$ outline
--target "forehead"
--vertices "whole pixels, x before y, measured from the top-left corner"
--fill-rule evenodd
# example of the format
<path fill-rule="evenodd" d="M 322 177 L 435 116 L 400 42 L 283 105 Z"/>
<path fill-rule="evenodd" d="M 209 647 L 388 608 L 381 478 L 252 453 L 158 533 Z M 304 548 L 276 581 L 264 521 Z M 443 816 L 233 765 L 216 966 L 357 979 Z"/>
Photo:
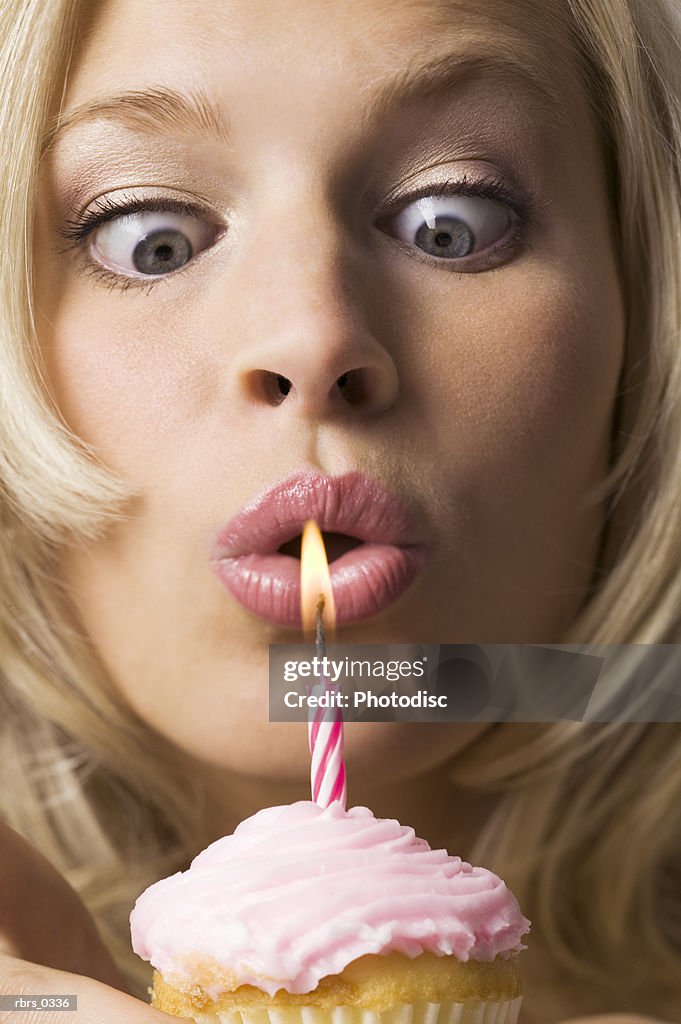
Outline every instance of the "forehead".
<path fill-rule="evenodd" d="M 490 55 L 512 56 L 549 86 L 563 75 L 574 86 L 574 61 L 565 22 L 567 6 L 556 0 L 342 0 L 184 0 L 111 0 L 91 4 L 68 95 L 75 103 L 104 88 L 132 88 L 155 80 L 183 87 L 228 87 L 233 76 L 252 87 L 286 87 L 293 76 L 318 90 L 327 81 L 333 90 L 356 92 L 383 80 L 410 64 L 422 63 L 454 47 Z M 565 96 L 560 87 L 553 92 Z"/>

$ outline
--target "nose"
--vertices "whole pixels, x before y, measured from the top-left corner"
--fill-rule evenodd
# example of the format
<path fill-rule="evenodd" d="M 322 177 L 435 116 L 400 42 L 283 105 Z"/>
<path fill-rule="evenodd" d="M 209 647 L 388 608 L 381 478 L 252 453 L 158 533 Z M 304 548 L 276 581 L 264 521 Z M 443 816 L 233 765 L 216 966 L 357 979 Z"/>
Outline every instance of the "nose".
<path fill-rule="evenodd" d="M 271 244 L 254 236 L 242 263 L 239 292 L 246 337 L 241 336 L 241 355 L 236 377 L 243 399 L 262 408 L 281 407 L 279 417 L 292 416 L 313 420 L 346 416 L 357 418 L 376 416 L 393 406 L 399 394 L 398 372 L 392 356 L 369 325 L 370 316 L 377 314 L 376 302 L 369 292 L 359 266 L 352 264 L 351 248 L 329 212 L 311 215 L 309 203 L 304 214 L 300 209 L 290 210 L 275 225 L 269 216 L 266 232 Z M 285 239 L 283 246 L 271 247 L 272 237 Z"/>

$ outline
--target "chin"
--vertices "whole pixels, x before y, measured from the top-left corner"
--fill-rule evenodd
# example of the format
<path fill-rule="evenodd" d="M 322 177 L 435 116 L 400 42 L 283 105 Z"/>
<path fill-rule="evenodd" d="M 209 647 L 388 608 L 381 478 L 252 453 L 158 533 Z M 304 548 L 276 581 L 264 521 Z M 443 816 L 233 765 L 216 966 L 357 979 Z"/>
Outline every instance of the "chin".
<path fill-rule="evenodd" d="M 408 780 L 445 763 L 489 728 L 489 723 L 425 723 L 399 722 L 351 723 L 344 725 L 344 757 L 349 781 L 365 780 L 363 788 L 375 788 Z M 205 744 L 189 753 L 215 769 L 237 775 L 241 778 L 272 782 L 274 795 L 277 784 L 301 788 L 299 799 L 309 799 L 310 758 L 306 723 L 269 723 L 258 737 L 250 730 L 233 737 L 224 737 L 212 757 Z"/>

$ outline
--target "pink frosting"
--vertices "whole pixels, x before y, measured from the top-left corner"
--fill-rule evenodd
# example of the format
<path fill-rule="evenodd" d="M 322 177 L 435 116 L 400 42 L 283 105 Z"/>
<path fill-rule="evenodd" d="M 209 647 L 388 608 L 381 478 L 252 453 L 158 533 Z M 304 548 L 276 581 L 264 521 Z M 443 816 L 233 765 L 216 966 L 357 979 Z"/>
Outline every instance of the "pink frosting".
<path fill-rule="evenodd" d="M 512 955 L 526 948 L 520 940 L 530 927 L 511 892 L 496 874 L 431 847 L 410 828 L 390 819 L 377 819 L 368 808 L 359 806 L 344 811 L 337 801 L 324 808 L 308 800 L 266 808 L 240 823 L 233 834 L 215 841 L 195 857 L 188 869 L 154 883 L 138 898 L 130 917 L 133 950 L 167 977 L 192 984 L 191 964 L 206 958 L 218 962 L 234 979 L 232 987 L 249 983 L 272 995 L 281 988 L 293 993 L 311 992 L 323 977 L 338 973 L 359 956 L 399 951 L 413 958 L 423 952 L 487 961 Z M 208 993 L 215 999 L 226 985 Z"/>

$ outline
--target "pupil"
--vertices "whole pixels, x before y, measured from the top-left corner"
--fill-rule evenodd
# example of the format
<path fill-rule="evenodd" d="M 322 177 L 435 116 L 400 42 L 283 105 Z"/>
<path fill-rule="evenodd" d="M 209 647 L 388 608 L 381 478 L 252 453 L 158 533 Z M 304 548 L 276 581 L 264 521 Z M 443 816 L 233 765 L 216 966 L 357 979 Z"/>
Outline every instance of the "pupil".
<path fill-rule="evenodd" d="M 156 252 L 156 258 L 164 262 L 169 260 L 172 256 L 173 249 L 169 245 L 165 244 L 157 247 Z"/>
<path fill-rule="evenodd" d="M 452 240 L 452 236 L 449 234 L 444 232 L 440 232 L 436 235 L 435 240 L 436 244 L 445 247 L 451 244 Z"/>

